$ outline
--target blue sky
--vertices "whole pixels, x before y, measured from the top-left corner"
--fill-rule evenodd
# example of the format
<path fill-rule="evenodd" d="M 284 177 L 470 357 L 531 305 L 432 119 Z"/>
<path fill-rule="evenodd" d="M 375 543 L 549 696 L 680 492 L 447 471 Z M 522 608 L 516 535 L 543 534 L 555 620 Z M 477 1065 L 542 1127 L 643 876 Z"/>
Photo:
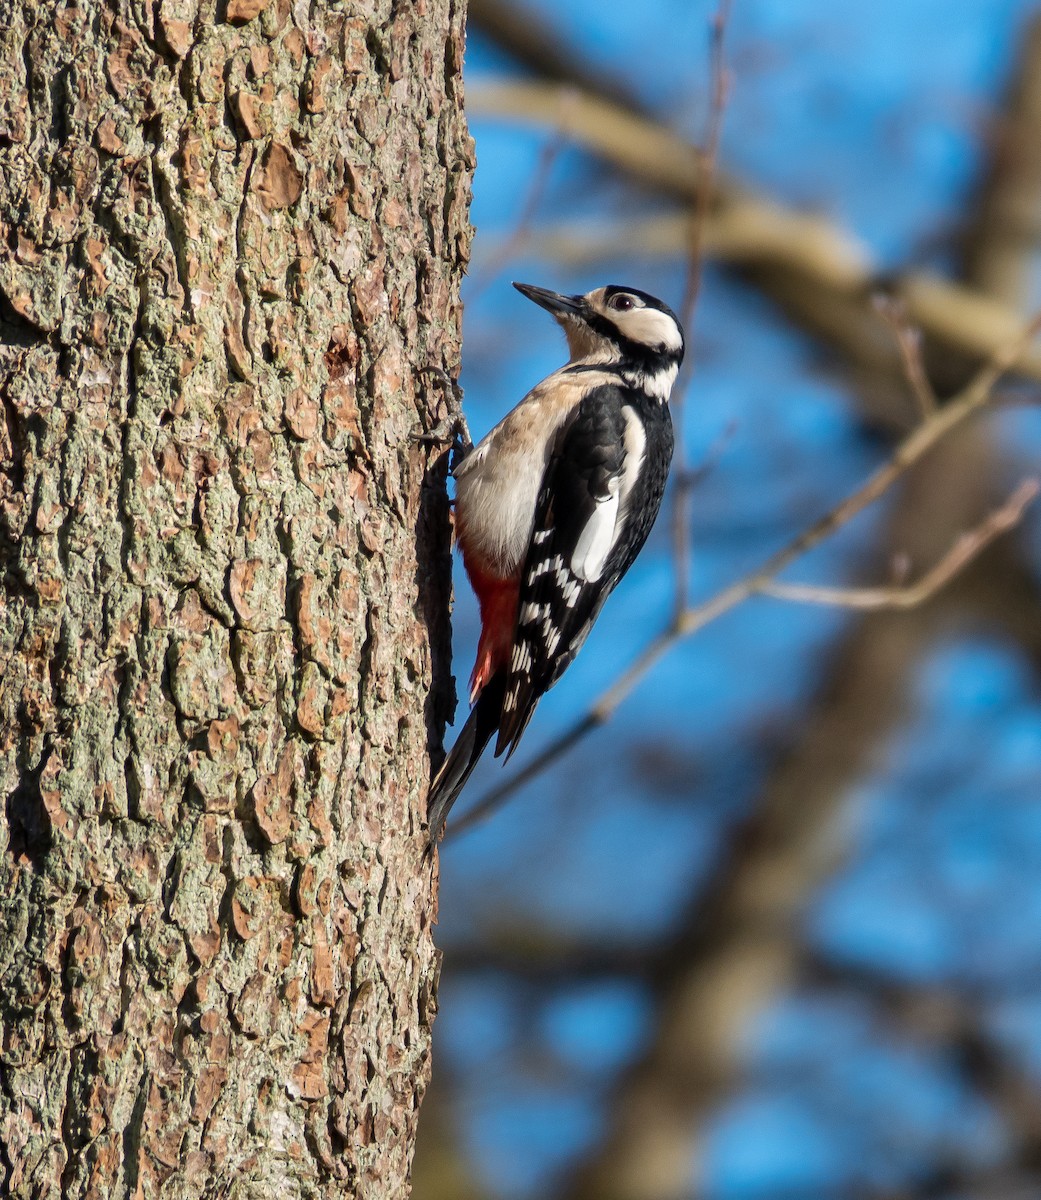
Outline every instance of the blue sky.
<path fill-rule="evenodd" d="M 896 1036 L 850 977 L 971 991 L 982 1024 L 1017 1055 L 1041 1065 L 1041 698 L 1037 665 L 999 630 L 940 635 L 915 667 L 912 712 L 842 802 L 843 860 L 803 914 L 806 952 L 835 972 L 841 986 L 804 984 L 776 996 L 749 1029 L 742 1070 L 710 1121 L 690 1177 L 711 1200 L 833 1195 L 907 1186 L 938 1161 L 983 1170 L 1007 1152 L 1008 1131 L 942 1047 Z M 568 938 L 625 951 L 666 935 L 705 879 L 808 714 L 849 618 L 842 613 L 758 599 L 676 648 L 636 690 L 611 722 L 477 829 L 442 847 L 440 941 L 447 952 L 434 1045 L 454 1128 L 491 1198 L 546 1197 L 560 1171 L 597 1140 L 612 1082 L 650 1037 L 655 1008 L 643 986 L 620 971 L 588 983 L 532 984 L 479 962 L 480 945 Z M 1009 0 L 880 0 L 872 5 L 736 0 L 727 43 L 733 78 L 721 154 L 726 169 L 784 203 L 823 213 L 862 240 L 885 269 L 914 264 L 945 270 L 976 179 L 980 150 L 1031 4 Z M 886 453 L 887 443 L 863 425 L 848 380 L 754 291 L 709 268 L 692 338 L 697 367 L 687 407 L 685 446 L 693 463 L 725 445 L 694 498 L 693 589 L 704 597 L 749 569 L 850 491 Z M 550 132 L 480 121 L 473 121 L 478 161 L 472 217 L 477 229 L 465 327 L 463 384 L 476 438 L 565 357 L 554 322 L 509 287 L 512 278 L 576 292 L 606 282 L 631 283 L 679 304 L 685 265 L 619 254 L 579 273 L 522 252 L 494 276 L 487 272 L 516 225 Z M 703 127 L 708 4 L 648 0 L 639 6 L 532 3 L 582 54 L 691 136 Z M 667 621 L 673 591 L 664 522 L 606 609 L 578 662 L 542 703 L 511 771 L 575 719 Z M 535 223 L 652 214 L 661 204 L 570 149 L 555 156 Z M 864 560 L 887 509 L 883 502 L 792 574 L 801 579 L 870 581 L 878 563 Z M 1041 460 L 1039 411 L 1021 407 L 994 418 L 1010 481 Z M 476 644 L 475 611 L 460 567 L 456 577 L 456 677 L 466 680 Z M 466 59 L 471 80 L 513 68 L 475 32 Z M 493 761 L 476 772 L 459 812 L 503 776 Z M 1041 520 L 1032 515 L 1023 534 L 1031 570 L 1041 573 Z"/>

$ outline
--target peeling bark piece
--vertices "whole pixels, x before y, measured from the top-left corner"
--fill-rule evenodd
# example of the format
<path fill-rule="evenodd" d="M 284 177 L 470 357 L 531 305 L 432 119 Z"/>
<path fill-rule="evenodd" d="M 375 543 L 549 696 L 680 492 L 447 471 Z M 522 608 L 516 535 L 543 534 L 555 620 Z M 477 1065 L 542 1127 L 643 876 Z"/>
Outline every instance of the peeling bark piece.
<path fill-rule="evenodd" d="M 167 47 L 179 60 L 186 57 L 193 44 L 192 26 L 189 22 L 172 18 L 162 12 L 159 19 L 161 31 Z"/>
<path fill-rule="evenodd" d="M 215 720 L 211 722 L 207 736 L 207 743 L 210 756 L 215 760 L 224 759 L 232 762 L 238 756 L 240 729 L 239 721 L 234 715 L 225 720 Z"/>
<path fill-rule="evenodd" d="M 301 196 L 303 185 L 303 178 L 295 163 L 292 152 L 280 143 L 273 142 L 264 157 L 257 187 L 257 192 L 262 204 L 267 211 L 283 210 L 295 204 Z"/>
<path fill-rule="evenodd" d="M 261 118 L 261 101 L 251 93 L 243 91 L 238 91 L 231 97 L 234 110 L 247 134 L 252 139 L 263 137 L 267 130 L 266 124 Z"/>
<path fill-rule="evenodd" d="M 313 437 L 317 430 L 319 419 L 319 406 L 305 388 L 296 388 L 287 395 L 285 410 L 286 425 L 295 436 L 305 440 Z"/>
<path fill-rule="evenodd" d="M 108 117 L 99 125 L 97 135 L 98 145 L 106 152 L 115 155 L 122 154 L 125 149 L 125 145 L 116 132 L 115 123 Z"/>
<path fill-rule="evenodd" d="M 241 24 L 253 20 L 268 8 L 270 0 L 228 0 L 227 9 L 227 19 L 230 24 Z"/>
<path fill-rule="evenodd" d="M 317 114 L 325 111 L 326 103 L 324 91 L 326 79 L 333 67 L 333 61 L 327 56 L 322 56 L 315 65 L 311 77 L 308 82 L 305 94 L 305 103 L 308 113 Z"/>
<path fill-rule="evenodd" d="M 254 820 L 269 844 L 276 845 L 286 840 L 290 831 L 292 821 L 291 798 L 283 793 L 277 779 L 268 776 L 257 782 L 251 792 Z"/>
<path fill-rule="evenodd" d="M 225 346 L 229 360 L 240 377 L 247 382 L 253 378 L 253 369 L 252 358 L 246 348 L 243 335 L 244 315 L 244 307 L 241 292 L 236 281 L 233 279 L 228 283 L 227 294 L 228 305 L 224 328 L 225 336 Z"/>

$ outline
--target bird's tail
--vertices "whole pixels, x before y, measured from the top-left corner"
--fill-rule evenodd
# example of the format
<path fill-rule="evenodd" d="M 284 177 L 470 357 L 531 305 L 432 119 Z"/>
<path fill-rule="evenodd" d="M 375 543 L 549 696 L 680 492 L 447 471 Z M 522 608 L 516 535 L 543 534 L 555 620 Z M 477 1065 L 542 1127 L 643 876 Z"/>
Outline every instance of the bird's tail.
<path fill-rule="evenodd" d="M 485 748 L 499 726 L 505 689 L 505 672 L 499 671 L 483 688 L 454 744 L 432 782 L 428 797 L 427 812 L 429 839 L 432 844 L 440 839 L 448 813 L 472 772 Z"/>

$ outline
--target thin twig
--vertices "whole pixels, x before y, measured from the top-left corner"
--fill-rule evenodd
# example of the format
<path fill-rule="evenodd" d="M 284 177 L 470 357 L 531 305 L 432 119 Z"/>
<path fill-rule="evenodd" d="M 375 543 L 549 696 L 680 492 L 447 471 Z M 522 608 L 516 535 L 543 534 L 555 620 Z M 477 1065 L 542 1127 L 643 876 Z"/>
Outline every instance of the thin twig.
<path fill-rule="evenodd" d="M 874 298 L 875 309 L 892 330 L 900 352 L 905 374 L 922 419 L 928 418 L 938 407 L 937 397 L 929 381 L 922 357 L 920 331 L 909 323 L 905 304 L 897 298 L 886 294 L 877 294 Z"/>
<path fill-rule="evenodd" d="M 681 310 L 686 328 L 693 323 L 703 276 L 703 240 L 717 175 L 723 120 L 729 96 L 730 78 L 725 61 L 725 35 L 730 20 L 732 0 L 720 0 L 719 6 L 710 23 L 710 70 L 711 92 L 706 135 L 698 152 L 698 180 L 690 238 L 689 269 Z"/>
<path fill-rule="evenodd" d="M 723 121 L 729 90 L 729 76 L 725 65 L 724 42 L 733 0 L 720 0 L 719 6 L 710 23 L 710 68 L 711 94 L 706 134 L 698 155 L 698 181 L 690 230 L 687 280 L 680 312 L 688 344 L 693 344 L 693 326 L 703 277 L 704 237 L 714 192 Z M 688 606 L 691 569 L 691 539 L 690 502 L 693 489 L 686 456 L 685 429 L 686 400 L 696 361 L 692 353 L 688 359 L 688 367 L 672 395 L 670 406 L 676 433 L 676 451 L 672 506 L 672 534 L 675 588 L 674 611 L 678 616 Z"/>
<path fill-rule="evenodd" d="M 691 491 L 696 490 L 715 469 L 723 457 L 726 450 L 738 430 L 738 421 L 730 420 L 712 443 L 697 466 L 689 467 L 676 480 L 677 484 Z"/>
<path fill-rule="evenodd" d="M 762 586 L 760 594 L 787 601 L 867 611 L 913 608 L 931 598 L 994 540 L 1017 525 L 1028 507 L 1041 491 L 1041 480 L 1030 478 L 1023 481 L 1001 507 L 995 510 L 976 527 L 960 536 L 941 559 L 916 582 L 910 584 L 857 588 L 836 588 L 774 581 Z"/>
<path fill-rule="evenodd" d="M 530 764 L 511 779 L 490 792 L 457 821 L 448 836 L 458 836 L 493 811 L 522 786 L 554 763 L 590 732 L 607 721 L 636 685 L 676 643 L 691 635 L 756 594 L 766 594 L 778 575 L 885 493 L 893 483 L 949 433 L 989 403 L 996 382 L 1018 362 L 1041 330 L 1041 313 L 1036 314 L 1017 339 L 996 353 L 964 390 L 915 428 L 895 449 L 891 456 L 855 491 L 806 530 L 766 560 L 761 567 L 720 591 L 708 600 L 677 615 L 669 627 L 651 642 L 614 684 L 609 687 L 576 723 L 551 743 Z"/>
<path fill-rule="evenodd" d="M 554 165 L 568 141 L 566 131 L 562 126 L 541 149 L 537 165 L 515 226 L 511 234 L 498 246 L 469 291 L 468 299 L 471 304 L 481 296 L 507 265 L 523 248 L 530 234 L 536 214 L 541 205 L 548 187 Z"/>

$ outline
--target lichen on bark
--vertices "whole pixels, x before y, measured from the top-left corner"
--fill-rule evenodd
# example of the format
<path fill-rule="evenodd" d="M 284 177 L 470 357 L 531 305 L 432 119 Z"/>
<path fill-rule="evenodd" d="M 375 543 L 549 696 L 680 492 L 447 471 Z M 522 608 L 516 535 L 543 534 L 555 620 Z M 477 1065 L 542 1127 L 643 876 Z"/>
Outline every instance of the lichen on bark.
<path fill-rule="evenodd" d="M 459 277 L 467 255 L 471 148 L 461 112 L 462 11 L 456 0 L 299 5 L 286 0 L 109 0 L 78 4 L 0 0 L 0 800 L 0 1192 L 17 1197 L 405 1196 L 419 1100 L 427 1079 L 435 974 L 433 884 L 420 824 L 428 751 L 447 709 L 447 512 L 443 489 L 409 436 L 435 401 L 417 368 L 457 360 Z"/>

